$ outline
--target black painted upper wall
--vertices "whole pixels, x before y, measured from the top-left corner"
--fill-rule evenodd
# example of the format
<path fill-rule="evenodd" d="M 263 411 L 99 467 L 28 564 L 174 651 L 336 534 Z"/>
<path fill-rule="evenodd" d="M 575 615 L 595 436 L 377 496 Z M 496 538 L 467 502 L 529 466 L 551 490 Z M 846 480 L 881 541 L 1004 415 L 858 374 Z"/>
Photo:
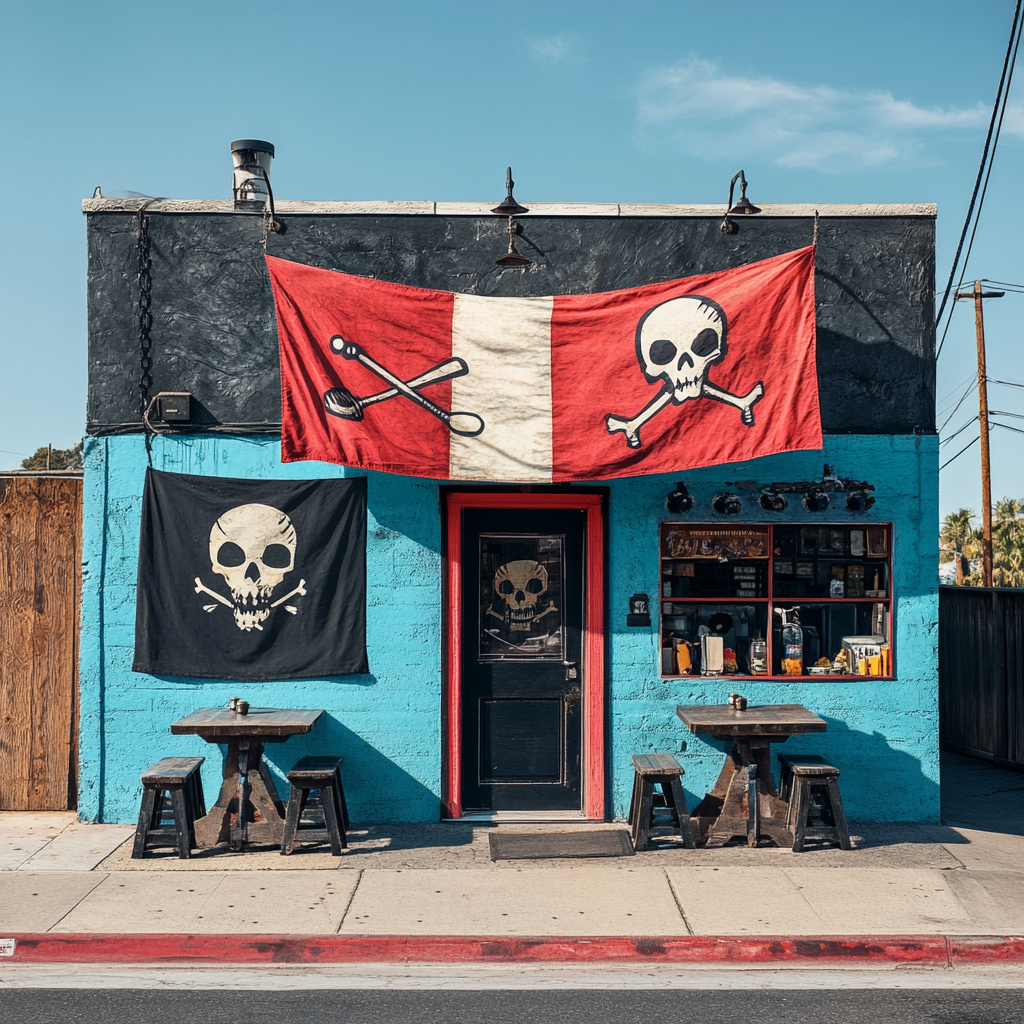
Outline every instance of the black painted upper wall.
<path fill-rule="evenodd" d="M 289 260 L 400 283 L 482 295 L 531 296 L 602 291 L 723 270 L 803 247 L 812 242 L 813 218 L 802 216 L 735 217 L 738 234 L 722 235 L 718 216 L 522 216 L 518 248 L 537 262 L 526 270 L 500 270 L 493 263 L 507 245 L 504 219 L 475 216 L 302 213 L 286 215 L 287 233 L 269 236 L 267 252 Z M 902 433 L 934 431 L 934 219 L 933 215 L 821 217 L 816 278 L 819 380 L 823 428 L 829 432 Z M 263 256 L 261 217 L 235 212 L 147 212 L 152 258 L 152 391 L 190 391 L 197 398 L 203 423 L 276 424 L 280 419 L 278 352 L 272 295 Z M 139 426 L 136 214 L 123 210 L 88 213 L 89 384 L 87 420 L 90 434 Z"/>

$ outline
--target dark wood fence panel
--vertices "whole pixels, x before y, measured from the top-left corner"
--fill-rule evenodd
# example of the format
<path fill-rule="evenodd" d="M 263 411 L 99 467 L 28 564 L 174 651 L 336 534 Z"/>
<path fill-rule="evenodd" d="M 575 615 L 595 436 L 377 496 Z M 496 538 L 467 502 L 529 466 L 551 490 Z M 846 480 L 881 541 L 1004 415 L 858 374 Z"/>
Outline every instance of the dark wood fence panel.
<path fill-rule="evenodd" d="M 994 589 L 966 587 L 941 587 L 939 601 L 939 652 L 940 740 L 947 747 L 1024 769 L 1024 590 Z"/>
<path fill-rule="evenodd" d="M 75 803 L 78 633 L 80 590 L 82 483 L 80 478 L 31 477 L 0 477 L 0 810 L 64 810 Z"/>

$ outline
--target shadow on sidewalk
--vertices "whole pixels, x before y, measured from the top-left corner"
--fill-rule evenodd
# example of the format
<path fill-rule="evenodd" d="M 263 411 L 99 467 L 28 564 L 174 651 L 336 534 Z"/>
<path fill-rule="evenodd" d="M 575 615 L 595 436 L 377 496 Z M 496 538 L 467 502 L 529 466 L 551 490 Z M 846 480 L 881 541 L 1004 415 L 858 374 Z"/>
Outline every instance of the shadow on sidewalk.
<path fill-rule="evenodd" d="M 1024 835 L 1024 774 L 1005 770 L 982 760 L 944 751 L 941 754 L 941 776 L 942 824 L 948 826 L 1020 836 Z"/>

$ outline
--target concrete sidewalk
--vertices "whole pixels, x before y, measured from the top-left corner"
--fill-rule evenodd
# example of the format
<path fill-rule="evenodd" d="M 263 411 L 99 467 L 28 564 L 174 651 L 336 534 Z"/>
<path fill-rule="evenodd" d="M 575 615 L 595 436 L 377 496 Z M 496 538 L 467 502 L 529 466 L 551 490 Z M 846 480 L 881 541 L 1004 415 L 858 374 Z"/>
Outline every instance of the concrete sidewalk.
<path fill-rule="evenodd" d="M 640 866 L 638 857 L 609 862 L 569 861 L 556 868 L 525 864 L 468 870 L 351 868 L 277 871 L 11 871 L 0 874 L 0 933 L 248 933 L 293 935 L 628 936 L 731 935 L 1024 935 L 1024 838 L 974 833 L 968 846 L 972 867 L 810 867 L 791 857 L 787 866 Z"/>
<path fill-rule="evenodd" d="M 1024 936 L 1024 777 L 975 762 L 960 766 L 964 785 L 951 784 L 944 810 L 951 825 L 855 825 L 856 850 L 823 849 L 796 855 L 787 850 L 734 848 L 690 851 L 674 846 L 611 860 L 490 861 L 486 838 L 492 827 L 448 824 L 353 828 L 350 849 L 339 859 L 317 850 L 282 858 L 276 849 L 235 854 L 221 849 L 182 862 L 172 855 L 130 860 L 131 827 L 79 824 L 69 815 L 0 814 L 0 936 L 47 937 L 49 949 L 68 948 L 71 937 L 114 936 L 168 936 L 297 937 L 371 942 L 367 949 L 396 949 L 394 936 L 406 944 L 449 937 L 502 941 L 559 939 L 563 942 L 634 939 L 634 951 L 650 940 L 820 936 Z M 544 829 L 523 825 L 499 827 L 519 831 Z"/>

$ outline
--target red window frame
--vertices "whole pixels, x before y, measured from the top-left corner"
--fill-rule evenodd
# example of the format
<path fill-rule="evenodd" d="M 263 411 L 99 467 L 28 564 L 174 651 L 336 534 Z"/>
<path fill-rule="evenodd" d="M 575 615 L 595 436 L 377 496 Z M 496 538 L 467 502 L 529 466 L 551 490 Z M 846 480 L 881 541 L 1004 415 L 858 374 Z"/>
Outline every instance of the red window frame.
<path fill-rule="evenodd" d="M 665 633 L 663 604 L 670 603 L 680 605 L 710 604 L 715 605 L 762 605 L 767 607 L 768 619 L 767 639 L 769 668 L 773 663 L 772 608 L 804 605 L 881 603 L 886 605 L 887 632 L 891 653 L 891 671 L 888 675 L 865 677 L 853 674 L 816 676 L 806 674 L 799 676 L 768 674 L 764 675 L 728 674 L 716 678 L 737 680 L 789 682 L 793 683 L 851 681 L 864 678 L 893 680 L 896 676 L 896 648 L 893 630 L 893 611 L 895 603 L 894 558 L 894 523 L 858 523 L 847 521 L 811 522 L 807 521 L 775 523 L 753 522 L 734 523 L 663 520 L 658 525 L 659 672 L 663 680 L 688 678 L 680 673 L 666 674 L 660 670 L 660 643 Z M 888 573 L 888 596 L 884 598 L 777 598 L 773 596 L 774 572 L 774 531 L 776 527 L 787 528 L 824 527 L 868 529 L 875 528 L 886 529 L 888 555 L 868 561 L 885 562 Z M 664 598 L 661 593 L 665 556 L 662 547 L 663 526 L 719 530 L 737 529 L 768 530 L 767 597 L 754 599 L 742 598 L 694 597 Z"/>

